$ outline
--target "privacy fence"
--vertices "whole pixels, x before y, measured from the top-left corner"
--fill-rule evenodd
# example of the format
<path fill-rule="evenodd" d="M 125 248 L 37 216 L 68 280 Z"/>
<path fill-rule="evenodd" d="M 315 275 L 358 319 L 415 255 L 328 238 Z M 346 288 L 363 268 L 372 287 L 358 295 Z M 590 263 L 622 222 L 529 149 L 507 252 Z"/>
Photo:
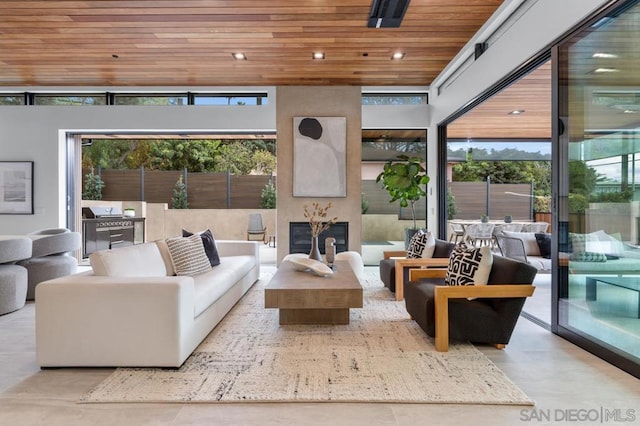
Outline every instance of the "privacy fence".
<path fill-rule="evenodd" d="M 485 214 L 494 219 L 501 219 L 508 214 L 518 220 L 534 220 L 533 209 L 532 184 L 496 184 L 484 182 L 453 182 L 449 184 L 454 199 L 457 212 L 454 217 L 458 219 L 478 219 Z M 367 213 L 374 214 L 398 214 L 400 219 L 411 219 L 411 213 L 409 208 L 400 208 L 399 203 L 389 203 L 390 197 L 387 191 L 383 189 L 373 180 L 364 180 L 362 184 L 364 202 L 368 207 Z M 427 197 L 416 203 L 416 219 L 425 220 L 427 204 L 436 202 L 434 197 Z"/>
<path fill-rule="evenodd" d="M 457 211 L 455 215 L 455 219 L 478 219 L 483 215 L 487 215 L 493 219 L 501 219 L 510 214 L 515 220 L 533 220 L 533 184 L 499 184 L 483 182 L 450 182 L 449 186 L 452 193 Z"/>
<path fill-rule="evenodd" d="M 265 186 L 271 180 L 275 186 L 275 177 L 268 175 L 234 175 L 227 173 L 200 173 L 180 171 L 159 171 L 139 169 L 135 170 L 100 170 L 99 174 L 105 183 L 102 199 L 108 201 L 144 201 L 152 203 L 166 203 L 170 205 L 174 187 L 181 174 L 187 186 L 188 202 L 190 208 L 199 209 L 251 209 L 260 208 L 262 193 Z M 514 219 L 525 220 L 533 220 L 533 211 L 532 184 L 488 184 L 484 182 L 453 182 L 449 184 L 454 198 L 457 211 L 455 218 L 462 219 L 476 219 L 485 213 L 496 220 L 510 214 Z M 390 195 L 374 180 L 362 180 L 363 210 L 370 214 L 397 214 L 400 219 L 411 219 L 410 208 L 400 208 L 399 202 L 389 203 Z M 425 220 L 428 203 L 435 203 L 435 199 L 430 197 L 421 199 L 416 205 L 416 219 Z M 83 176 L 89 171 L 85 169 Z"/>
<path fill-rule="evenodd" d="M 100 170 L 99 174 L 105 183 L 101 199 L 109 201 L 145 201 L 151 203 L 166 203 L 170 205 L 175 184 L 182 175 L 187 187 L 188 202 L 189 208 L 200 209 L 255 209 L 260 208 L 262 192 L 265 186 L 271 179 L 275 187 L 275 180 L 269 175 L 234 175 L 227 173 L 198 173 L 182 171 L 160 171 L 140 169 L 134 170 Z M 89 171 L 82 171 L 84 176 Z"/>

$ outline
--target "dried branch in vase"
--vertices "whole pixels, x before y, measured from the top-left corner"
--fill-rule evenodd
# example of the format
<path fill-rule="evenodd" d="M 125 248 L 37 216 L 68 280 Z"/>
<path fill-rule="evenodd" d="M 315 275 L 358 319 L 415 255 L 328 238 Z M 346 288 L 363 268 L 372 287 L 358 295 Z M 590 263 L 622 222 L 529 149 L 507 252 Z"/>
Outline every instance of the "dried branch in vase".
<path fill-rule="evenodd" d="M 312 237 L 318 237 L 321 232 L 328 229 L 332 224 L 336 222 L 338 218 L 334 217 L 330 219 L 327 219 L 328 211 L 332 206 L 331 202 L 322 208 L 319 203 L 315 202 L 311 204 L 311 209 L 306 205 L 304 205 L 304 216 L 310 224 Z"/>

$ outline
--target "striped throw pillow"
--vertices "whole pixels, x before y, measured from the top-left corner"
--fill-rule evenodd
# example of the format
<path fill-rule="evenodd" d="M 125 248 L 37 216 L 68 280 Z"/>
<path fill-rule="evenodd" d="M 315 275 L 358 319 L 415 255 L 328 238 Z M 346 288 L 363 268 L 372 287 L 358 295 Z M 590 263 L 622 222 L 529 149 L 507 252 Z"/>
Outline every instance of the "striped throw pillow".
<path fill-rule="evenodd" d="M 177 237 L 166 239 L 167 246 L 169 250 L 176 275 L 186 275 L 190 276 L 200 274 L 211 270 L 211 266 L 208 258 L 205 252 L 202 240 L 199 234 L 187 237 Z"/>

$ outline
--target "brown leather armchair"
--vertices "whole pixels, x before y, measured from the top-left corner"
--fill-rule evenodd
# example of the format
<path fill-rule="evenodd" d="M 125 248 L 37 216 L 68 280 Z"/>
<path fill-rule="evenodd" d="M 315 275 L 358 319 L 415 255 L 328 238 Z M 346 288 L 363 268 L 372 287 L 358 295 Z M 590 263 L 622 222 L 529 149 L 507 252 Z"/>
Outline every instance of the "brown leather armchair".
<path fill-rule="evenodd" d="M 535 287 L 531 285 L 537 272 L 536 268 L 527 264 L 500 256 L 494 255 L 487 286 L 445 286 L 443 280 L 447 271 L 442 269 L 416 269 L 410 271 L 410 281 L 404 284 L 405 305 L 409 314 L 428 335 L 435 338 L 436 351 L 448 351 L 449 338 L 457 340 L 466 340 L 476 343 L 490 343 L 501 349 L 508 343 L 526 299 L 533 294 Z"/>

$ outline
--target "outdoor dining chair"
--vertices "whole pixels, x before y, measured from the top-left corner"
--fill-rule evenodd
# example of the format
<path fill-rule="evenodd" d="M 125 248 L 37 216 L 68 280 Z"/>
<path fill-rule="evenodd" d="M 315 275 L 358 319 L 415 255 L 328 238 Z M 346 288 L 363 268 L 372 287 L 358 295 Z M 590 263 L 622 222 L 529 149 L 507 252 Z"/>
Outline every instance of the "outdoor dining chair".
<path fill-rule="evenodd" d="M 247 240 L 255 240 L 255 237 L 260 237 L 260 240 L 266 243 L 267 242 L 266 231 L 266 226 L 264 226 L 262 221 L 262 217 L 260 213 L 253 213 L 249 215 L 249 219 L 247 233 Z"/>
<path fill-rule="evenodd" d="M 465 226 L 466 235 L 465 236 L 465 241 L 470 243 L 471 245 L 476 246 L 491 245 L 493 237 L 493 230 L 496 224 L 490 223 L 474 223 Z"/>

